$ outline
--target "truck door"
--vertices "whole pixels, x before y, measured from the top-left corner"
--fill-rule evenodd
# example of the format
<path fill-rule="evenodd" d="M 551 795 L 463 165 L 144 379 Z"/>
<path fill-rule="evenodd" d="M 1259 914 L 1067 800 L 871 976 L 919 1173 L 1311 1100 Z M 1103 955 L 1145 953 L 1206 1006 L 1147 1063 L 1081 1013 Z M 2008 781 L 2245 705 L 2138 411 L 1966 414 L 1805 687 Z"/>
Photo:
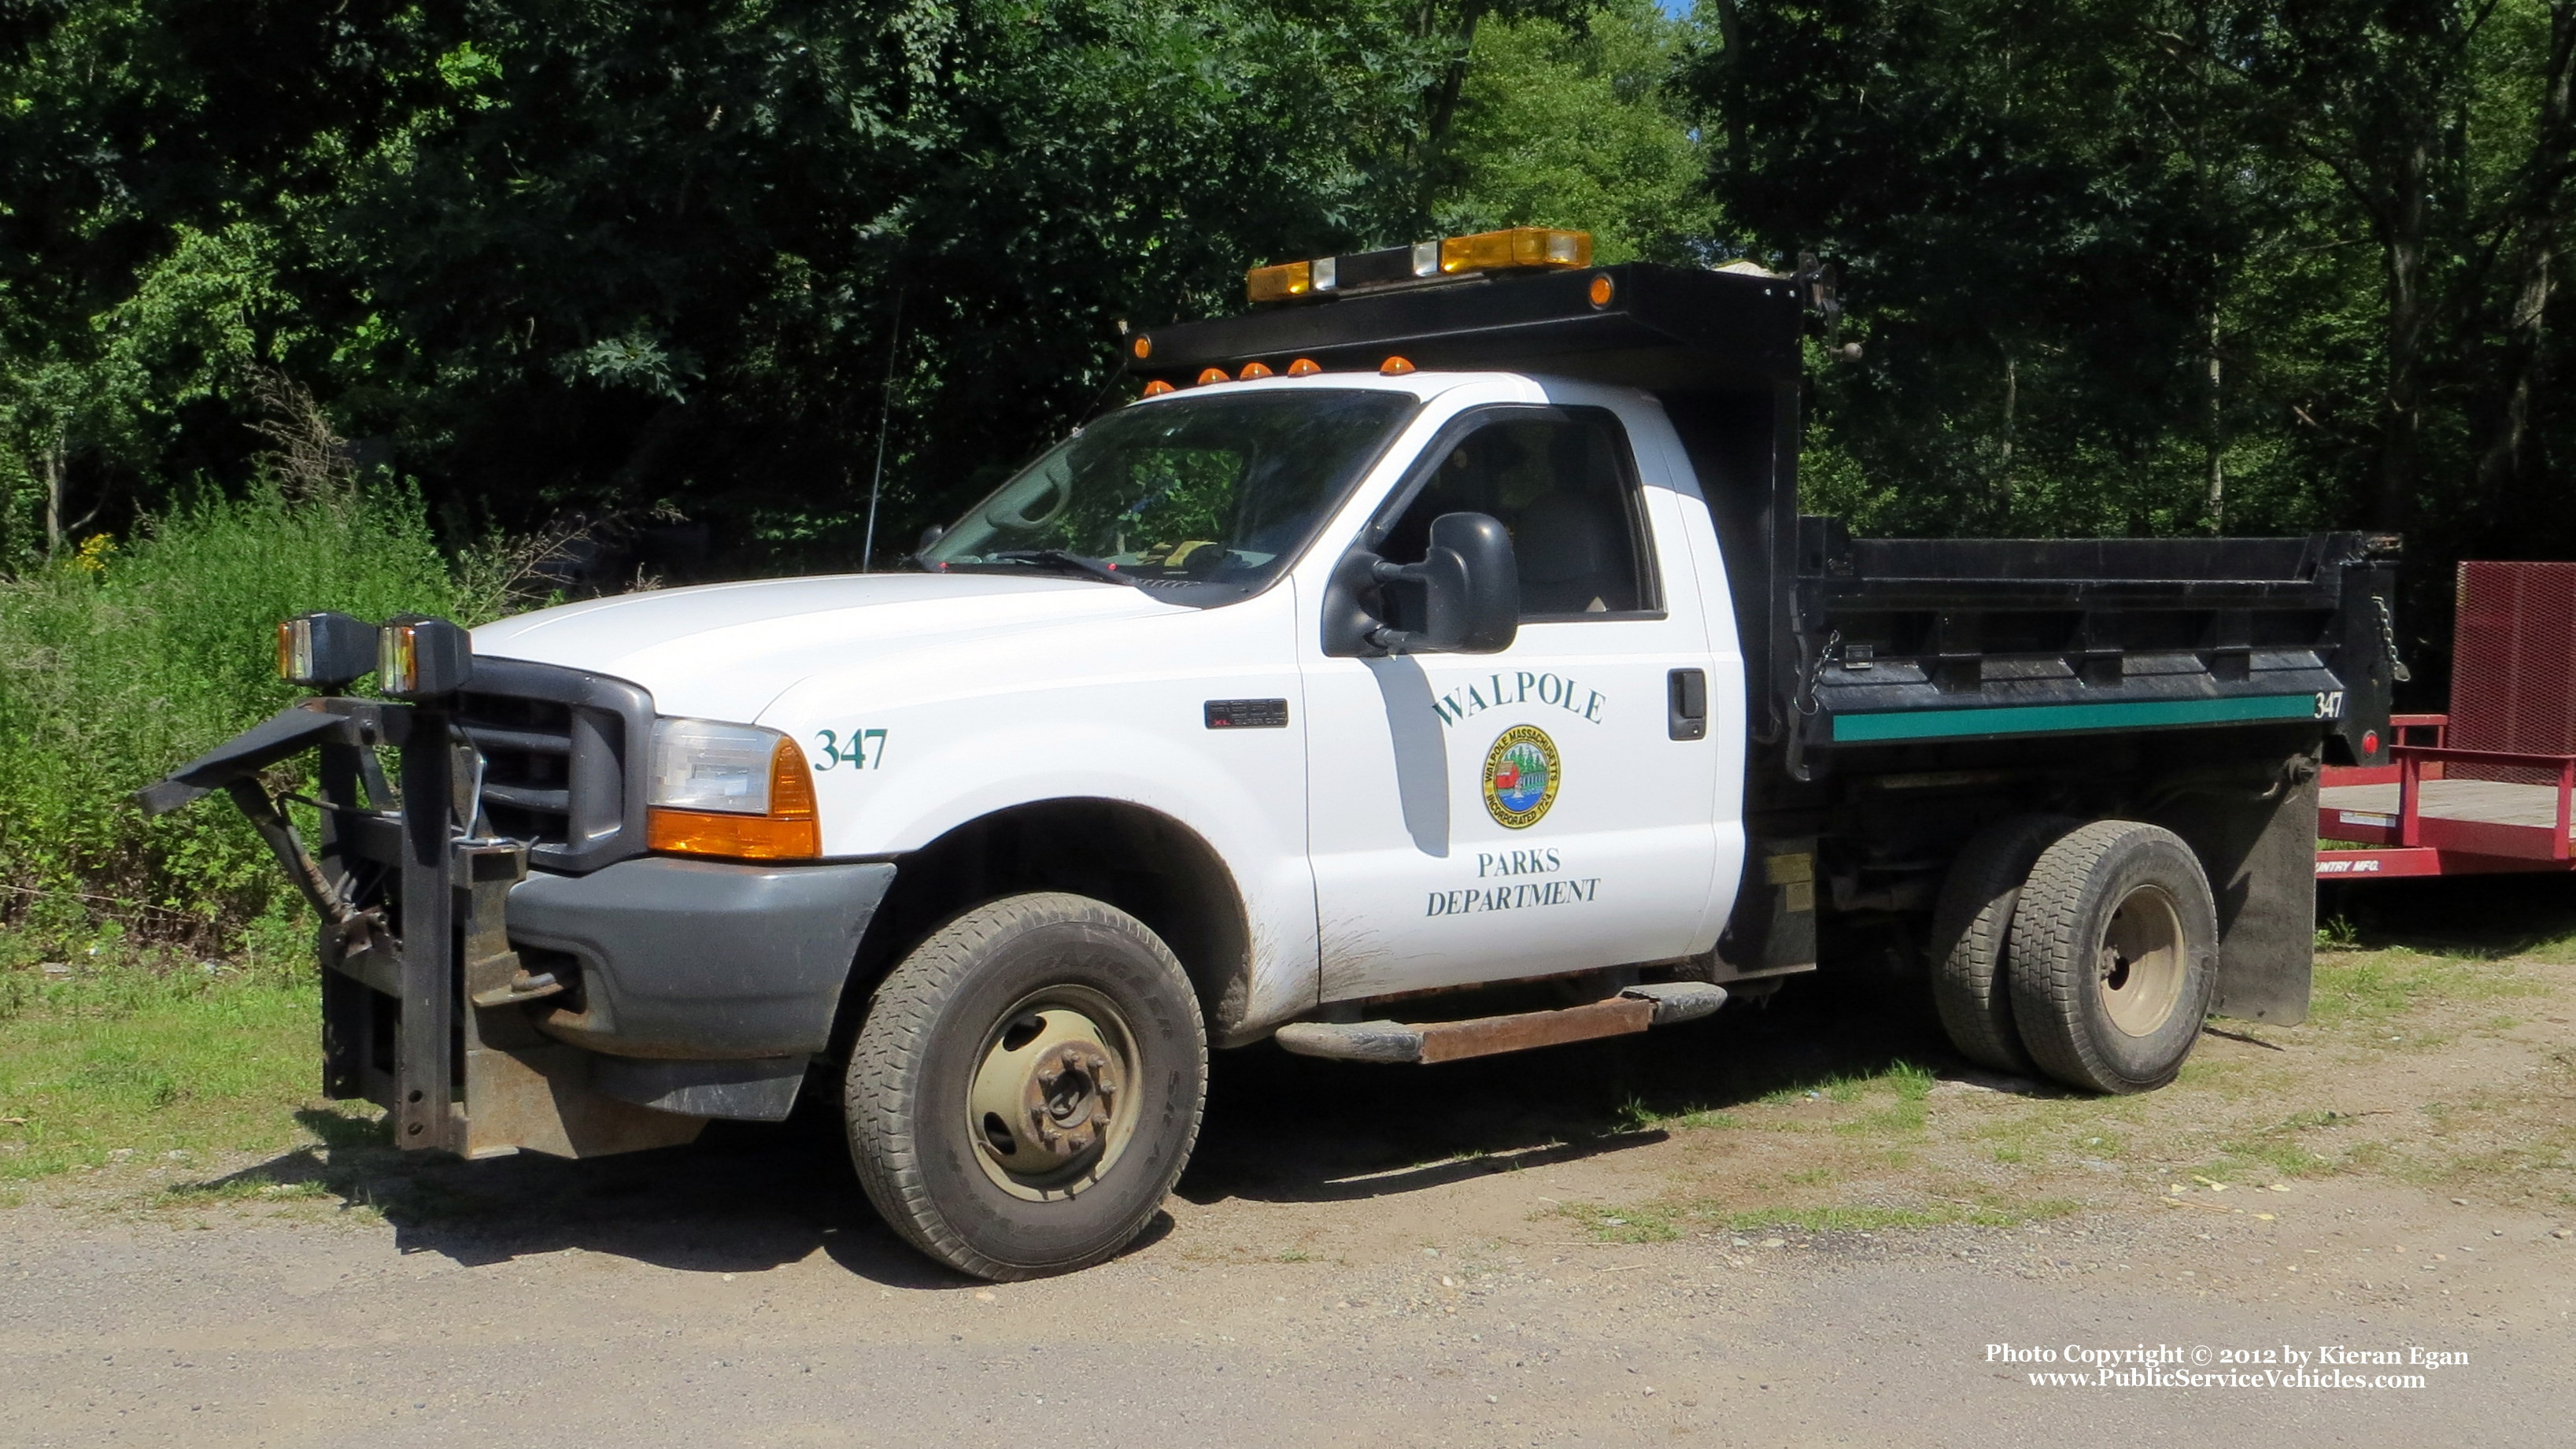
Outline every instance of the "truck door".
<path fill-rule="evenodd" d="M 1715 714 L 1711 643 L 1675 494 L 1643 485 L 1627 427 L 1611 408 L 1508 406 L 1466 411 L 1437 436 L 1359 541 L 1391 561 L 1420 559 L 1432 518 L 1457 510 L 1491 513 L 1513 532 L 1523 608 L 1517 641 L 1502 654 L 1335 658 L 1305 643 L 1311 832 L 1326 1001 L 1674 958 L 1704 943 L 1720 839 L 1715 809 L 1718 732 L 1738 722 Z"/>

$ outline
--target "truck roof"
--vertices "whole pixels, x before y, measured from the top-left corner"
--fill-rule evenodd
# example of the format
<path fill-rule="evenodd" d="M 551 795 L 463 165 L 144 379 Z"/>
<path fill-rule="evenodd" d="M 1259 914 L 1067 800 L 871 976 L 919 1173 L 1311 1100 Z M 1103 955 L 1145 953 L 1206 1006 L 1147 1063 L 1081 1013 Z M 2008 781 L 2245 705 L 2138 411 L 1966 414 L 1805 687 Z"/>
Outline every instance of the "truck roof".
<path fill-rule="evenodd" d="M 1175 386 L 1190 386 L 1212 367 L 1234 376 L 1254 362 L 1281 373 L 1302 358 L 1329 372 L 1375 372 L 1394 356 L 1418 368 L 1471 371 L 1536 371 L 1655 390 L 1768 390 L 1796 382 L 1801 364 L 1802 302 L 1796 280 L 1757 273 L 1692 270 L 1642 262 L 1594 268 L 1473 273 L 1347 296 L 1304 297 L 1230 317 L 1143 330 L 1129 337 L 1123 356 L 1130 375 Z"/>

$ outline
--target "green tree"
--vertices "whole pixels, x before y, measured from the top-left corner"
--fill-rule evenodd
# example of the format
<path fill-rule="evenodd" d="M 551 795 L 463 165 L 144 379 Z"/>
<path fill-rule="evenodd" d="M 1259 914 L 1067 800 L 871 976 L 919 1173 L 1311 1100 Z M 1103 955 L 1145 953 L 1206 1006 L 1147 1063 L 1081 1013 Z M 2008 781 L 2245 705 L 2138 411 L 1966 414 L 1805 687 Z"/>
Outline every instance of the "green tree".
<path fill-rule="evenodd" d="M 256 358 L 306 380 L 371 456 L 417 478 L 452 539 L 549 515 L 676 504 L 709 525 L 734 566 L 851 563 L 881 393 L 894 356 L 893 527 L 913 527 L 1078 417 L 1107 381 L 1120 318 L 1153 324 L 1235 302 L 1242 267 L 1273 249 L 1305 254 L 1407 232 L 1422 99 L 1443 55 L 1394 14 L 1304 14 L 1257 0 L 981 0 L 854 9 L 802 0 L 441 1 L 401 7 L 286 0 L 254 7 L 29 0 L 0 21 L 0 387 L 9 410 L 0 471 L 19 480 L 15 548 L 43 535 L 28 502 L 48 491 L 75 514 L 118 490 L 127 516 L 193 475 L 239 481 L 255 443 L 225 369 Z M 162 298 L 147 328 L 133 306 L 158 284 Z"/>
<path fill-rule="evenodd" d="M 1645 0 L 1618 0 L 1576 27 L 1543 17 L 1487 23 L 1477 30 L 1455 121 L 1448 136 L 1444 182 L 1433 203 L 1434 228 L 1445 235 L 1528 223 L 1579 228 L 1594 234 L 1596 258 L 1605 262 L 1644 259 L 1690 264 L 1714 257 L 1718 217 L 1705 189 L 1702 145 L 1670 81 L 1684 55 L 1688 29 Z"/>
<path fill-rule="evenodd" d="M 2551 501 L 2576 419 L 2543 383 L 2563 347 L 2556 274 L 2566 249 L 2576 8 L 2565 0 L 2161 0 L 2124 4 L 2019 0 L 1712 0 L 1715 20 L 1685 82 L 1719 140 L 1710 177 L 1756 250 L 1781 261 L 1809 248 L 1840 261 L 1866 357 L 1819 374 L 1808 473 L 1820 498 L 1877 528 L 1914 532 L 2149 532 L 2403 525 L 2415 536 L 2420 624 L 2433 625 L 2449 558 L 2554 554 L 2576 546 L 2576 518 Z"/>

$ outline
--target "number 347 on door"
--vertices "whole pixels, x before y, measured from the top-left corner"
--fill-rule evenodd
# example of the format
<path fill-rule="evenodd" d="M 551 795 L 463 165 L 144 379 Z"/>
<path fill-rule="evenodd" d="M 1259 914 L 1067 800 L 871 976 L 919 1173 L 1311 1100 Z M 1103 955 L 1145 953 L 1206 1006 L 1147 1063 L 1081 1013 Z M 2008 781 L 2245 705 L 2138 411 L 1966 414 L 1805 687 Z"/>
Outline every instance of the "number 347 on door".
<path fill-rule="evenodd" d="M 843 765 L 860 770 L 881 769 L 887 746 L 888 730 L 880 729 L 851 729 L 845 740 L 837 731 L 825 730 L 816 732 L 821 757 L 812 767 L 817 772 L 826 772 Z"/>

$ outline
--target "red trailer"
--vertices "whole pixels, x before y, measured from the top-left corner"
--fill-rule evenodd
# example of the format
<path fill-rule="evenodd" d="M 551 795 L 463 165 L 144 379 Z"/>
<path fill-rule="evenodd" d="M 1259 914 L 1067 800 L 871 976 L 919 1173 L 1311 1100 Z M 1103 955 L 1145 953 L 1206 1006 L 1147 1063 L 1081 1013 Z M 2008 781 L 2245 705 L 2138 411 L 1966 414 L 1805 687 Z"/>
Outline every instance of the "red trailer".
<path fill-rule="evenodd" d="M 2576 817 L 2576 562 L 2463 562 L 2459 567 L 2450 713 L 2393 716 L 2392 764 L 2374 767 L 2327 767 L 2321 780 L 2317 878 L 2337 880 L 2571 870 Z"/>

